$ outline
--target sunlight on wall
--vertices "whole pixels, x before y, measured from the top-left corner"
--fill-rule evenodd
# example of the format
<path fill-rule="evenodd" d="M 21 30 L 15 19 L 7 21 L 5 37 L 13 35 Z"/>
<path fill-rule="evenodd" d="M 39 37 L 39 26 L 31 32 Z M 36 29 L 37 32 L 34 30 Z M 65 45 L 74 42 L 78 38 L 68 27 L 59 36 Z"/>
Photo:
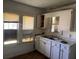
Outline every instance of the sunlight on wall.
<path fill-rule="evenodd" d="M 32 36 L 31 39 L 29 36 L 28 38 L 24 38 L 23 37 L 22 42 L 32 42 L 33 40 Z"/>
<path fill-rule="evenodd" d="M 14 44 L 17 43 L 17 40 L 8 40 L 10 41 L 6 41 L 5 40 L 4 45 Z M 28 38 L 24 38 L 23 37 L 22 42 L 32 42 L 33 41 L 33 37 L 29 37 Z"/>
<path fill-rule="evenodd" d="M 8 40 L 10 41 L 5 41 L 4 44 L 5 45 L 17 43 L 17 40 Z"/>

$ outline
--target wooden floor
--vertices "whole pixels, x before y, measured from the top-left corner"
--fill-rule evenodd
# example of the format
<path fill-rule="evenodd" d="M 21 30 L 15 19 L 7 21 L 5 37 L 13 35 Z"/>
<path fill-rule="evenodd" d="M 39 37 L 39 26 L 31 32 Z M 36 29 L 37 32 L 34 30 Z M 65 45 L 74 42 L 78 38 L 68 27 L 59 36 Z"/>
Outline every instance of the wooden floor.
<path fill-rule="evenodd" d="M 29 52 L 31 53 L 20 55 L 9 59 L 49 59 L 37 51 L 32 51 L 34 52 Z"/>

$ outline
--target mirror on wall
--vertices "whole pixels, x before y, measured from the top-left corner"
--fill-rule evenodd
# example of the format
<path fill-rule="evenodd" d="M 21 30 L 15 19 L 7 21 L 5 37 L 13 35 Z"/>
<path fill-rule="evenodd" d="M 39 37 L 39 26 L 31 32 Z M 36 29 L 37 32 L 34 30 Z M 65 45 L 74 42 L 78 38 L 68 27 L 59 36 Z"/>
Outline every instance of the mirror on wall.
<path fill-rule="evenodd" d="M 54 16 L 56 17 L 52 17 L 52 21 L 51 32 L 58 32 L 58 28 L 59 22 L 59 16 Z"/>

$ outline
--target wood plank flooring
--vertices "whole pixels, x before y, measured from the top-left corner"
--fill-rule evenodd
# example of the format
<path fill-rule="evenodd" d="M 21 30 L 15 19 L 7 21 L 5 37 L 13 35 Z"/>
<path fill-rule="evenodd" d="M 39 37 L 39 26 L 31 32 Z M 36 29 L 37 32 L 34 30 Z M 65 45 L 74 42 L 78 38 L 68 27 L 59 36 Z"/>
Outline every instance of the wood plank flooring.
<path fill-rule="evenodd" d="M 48 59 L 48 58 L 37 51 L 32 51 L 34 52 L 29 52 L 31 53 L 20 55 L 9 59 Z"/>

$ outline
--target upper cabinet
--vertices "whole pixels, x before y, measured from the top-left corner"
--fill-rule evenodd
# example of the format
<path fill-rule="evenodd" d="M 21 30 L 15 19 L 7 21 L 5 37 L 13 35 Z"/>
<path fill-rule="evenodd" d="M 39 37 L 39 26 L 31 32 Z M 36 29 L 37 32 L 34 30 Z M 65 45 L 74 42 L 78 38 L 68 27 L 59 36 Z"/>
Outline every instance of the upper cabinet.
<path fill-rule="evenodd" d="M 44 27 L 44 15 L 37 15 L 36 22 L 36 26 L 37 28 L 41 28 Z"/>
<path fill-rule="evenodd" d="M 39 27 L 44 27 L 44 15 L 41 15 L 41 26 Z"/>
<path fill-rule="evenodd" d="M 52 23 L 51 21 L 53 16 L 54 18 L 52 19 L 55 19 L 55 23 L 54 21 L 53 23 L 55 26 L 57 23 L 58 27 L 58 31 L 71 31 L 71 27 L 73 31 L 75 28 L 75 24 L 74 26 L 75 22 L 73 21 L 72 20 L 72 19 L 75 20 L 75 13 L 74 15 L 75 11 L 74 13 L 73 9 L 69 9 L 67 10 L 63 10 L 49 13 L 43 15 L 45 15 L 44 27 L 48 29 L 48 31 L 52 31 L 51 30 L 52 27 L 49 27 L 52 25 L 48 23 Z M 48 26 L 49 24 L 50 26 Z M 74 17 L 74 18 L 73 19 L 73 17 Z"/>
<path fill-rule="evenodd" d="M 70 31 L 75 32 L 76 32 L 76 9 L 73 9 L 73 10 L 71 14 L 71 25 L 70 23 L 71 27 L 70 25 Z"/>

